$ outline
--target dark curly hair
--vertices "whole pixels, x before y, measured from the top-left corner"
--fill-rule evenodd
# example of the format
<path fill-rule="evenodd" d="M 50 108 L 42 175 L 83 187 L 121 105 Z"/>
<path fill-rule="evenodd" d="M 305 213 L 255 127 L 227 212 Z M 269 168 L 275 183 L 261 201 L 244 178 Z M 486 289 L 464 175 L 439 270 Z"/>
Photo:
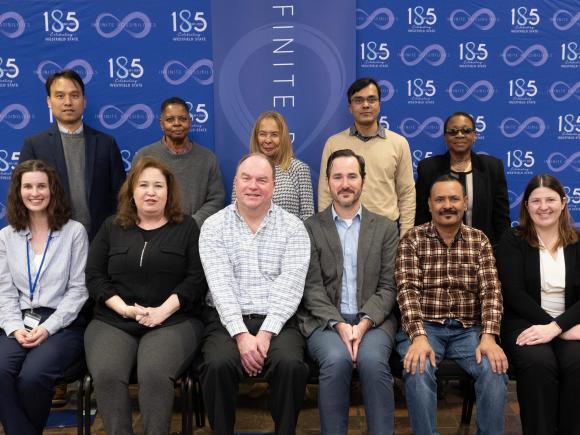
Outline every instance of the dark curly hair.
<path fill-rule="evenodd" d="M 10 225 L 18 231 L 23 230 L 29 225 L 29 211 L 24 204 L 21 195 L 22 177 L 24 173 L 31 172 L 42 172 L 47 175 L 51 197 L 46 212 L 50 229 L 54 231 L 61 229 L 64 224 L 71 218 L 71 211 L 67 195 L 65 193 L 56 170 L 46 162 L 39 160 L 28 160 L 17 165 L 12 174 L 11 183 L 9 189 L 7 205 L 7 220 Z"/>
<path fill-rule="evenodd" d="M 115 219 L 115 223 L 125 229 L 138 224 L 139 220 L 133 194 L 138 182 L 139 178 L 145 169 L 150 168 L 155 168 L 159 170 L 165 178 L 167 186 L 167 200 L 165 208 L 165 216 L 169 222 L 181 223 L 183 219 L 181 207 L 180 193 L 175 176 L 161 161 L 153 157 L 147 156 L 140 159 L 134 164 L 120 190 L 118 196 L 118 209 Z"/>

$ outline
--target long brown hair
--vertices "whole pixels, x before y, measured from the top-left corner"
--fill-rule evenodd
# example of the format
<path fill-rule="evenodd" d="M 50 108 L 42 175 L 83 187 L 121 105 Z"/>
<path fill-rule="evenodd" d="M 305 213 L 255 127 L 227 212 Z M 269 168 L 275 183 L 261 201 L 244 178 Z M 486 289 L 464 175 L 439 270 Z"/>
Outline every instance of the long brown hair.
<path fill-rule="evenodd" d="M 46 211 L 49 227 L 53 231 L 60 230 L 65 223 L 71 218 L 71 212 L 69 202 L 56 171 L 53 167 L 41 160 L 28 160 L 17 165 L 12 174 L 11 183 L 9 189 L 7 205 L 7 220 L 10 225 L 18 231 L 23 230 L 29 225 L 29 211 L 24 204 L 21 194 L 22 178 L 23 174 L 27 172 L 42 172 L 47 175 L 50 193 L 51 197 Z"/>
<path fill-rule="evenodd" d="M 278 127 L 280 135 L 280 142 L 277 159 L 274 164 L 280 166 L 282 170 L 287 171 L 294 156 L 291 141 L 287 124 L 284 118 L 280 113 L 272 111 L 267 111 L 259 115 L 254 125 L 250 140 L 250 153 L 261 153 L 258 140 L 261 121 L 267 119 L 273 119 L 276 123 Z"/>
<path fill-rule="evenodd" d="M 548 174 L 541 174 L 533 177 L 526 186 L 520 207 L 519 216 L 519 225 L 517 229 L 519 235 L 527 241 L 532 247 L 539 248 L 539 242 L 537 233 L 527 207 L 529 197 L 536 188 L 545 187 L 550 189 L 556 192 L 562 201 L 566 201 L 566 194 L 563 187 L 558 179 Z M 560 215 L 558 225 L 558 246 L 565 247 L 578 241 L 578 232 L 575 227 L 566 202 L 566 204 Z"/>
<path fill-rule="evenodd" d="M 163 163 L 154 157 L 147 156 L 140 159 L 134 164 L 120 190 L 118 196 L 118 209 L 115 219 L 115 223 L 125 229 L 138 224 L 139 220 L 133 194 L 139 178 L 144 170 L 148 168 L 155 168 L 159 170 L 165 178 L 167 186 L 167 201 L 165 207 L 165 216 L 170 222 L 181 223 L 183 219 L 179 190 L 175 176 Z"/>

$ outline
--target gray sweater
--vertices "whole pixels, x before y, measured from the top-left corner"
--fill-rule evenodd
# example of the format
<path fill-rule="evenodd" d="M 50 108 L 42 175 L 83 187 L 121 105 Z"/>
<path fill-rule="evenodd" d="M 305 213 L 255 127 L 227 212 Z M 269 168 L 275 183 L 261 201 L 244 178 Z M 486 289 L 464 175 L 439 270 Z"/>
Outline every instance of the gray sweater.
<path fill-rule="evenodd" d="M 191 214 L 200 228 L 205 219 L 224 207 L 225 192 L 216 156 L 209 150 L 195 143 L 189 152 L 177 155 L 170 152 L 164 143 L 160 140 L 139 150 L 133 158 L 133 163 L 145 156 L 152 156 L 163 162 L 176 176 L 180 189 L 183 214 Z"/>

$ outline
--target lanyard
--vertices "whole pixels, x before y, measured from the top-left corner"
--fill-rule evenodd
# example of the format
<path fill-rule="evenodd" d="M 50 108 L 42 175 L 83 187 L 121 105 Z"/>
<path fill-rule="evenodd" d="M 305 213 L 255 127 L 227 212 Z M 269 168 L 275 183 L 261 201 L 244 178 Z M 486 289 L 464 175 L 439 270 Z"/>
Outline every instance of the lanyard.
<path fill-rule="evenodd" d="M 33 297 L 38 281 L 46 255 L 52 236 L 52 229 L 49 233 L 47 241 L 44 250 L 40 265 L 33 283 L 32 284 L 32 279 L 30 263 L 29 249 L 29 245 L 28 238 L 26 240 L 27 266 L 28 272 L 29 285 L 30 297 L 31 309 L 32 305 Z"/>

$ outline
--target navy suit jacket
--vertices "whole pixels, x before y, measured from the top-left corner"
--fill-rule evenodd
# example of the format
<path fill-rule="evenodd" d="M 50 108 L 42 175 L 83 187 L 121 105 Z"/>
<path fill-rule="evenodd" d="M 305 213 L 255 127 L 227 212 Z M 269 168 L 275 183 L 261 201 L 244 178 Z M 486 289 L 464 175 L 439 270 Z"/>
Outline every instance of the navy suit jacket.
<path fill-rule="evenodd" d="M 85 138 L 86 155 L 85 168 L 85 183 L 91 220 L 89 237 L 91 241 L 103 222 L 108 216 L 115 213 L 117 205 L 117 194 L 126 176 L 120 152 L 116 142 L 114 138 L 83 124 L 83 131 Z M 61 136 L 56 122 L 52 127 L 38 134 L 25 138 L 20 154 L 19 162 L 35 159 L 46 161 L 56 169 L 66 193 L 70 195 L 69 181 Z"/>
<path fill-rule="evenodd" d="M 473 199 L 472 226 L 484 232 L 493 245 L 497 244 L 504 231 L 510 227 L 509 205 L 506 179 L 503 164 L 500 160 L 492 156 L 476 154 L 471 152 L 473 180 Z M 434 156 L 420 161 L 417 168 L 418 177 L 416 183 L 416 207 L 415 226 L 431 221 L 431 215 L 428 208 L 429 193 L 431 185 L 439 176 L 450 173 L 450 154 L 448 152 L 442 155 Z"/>

